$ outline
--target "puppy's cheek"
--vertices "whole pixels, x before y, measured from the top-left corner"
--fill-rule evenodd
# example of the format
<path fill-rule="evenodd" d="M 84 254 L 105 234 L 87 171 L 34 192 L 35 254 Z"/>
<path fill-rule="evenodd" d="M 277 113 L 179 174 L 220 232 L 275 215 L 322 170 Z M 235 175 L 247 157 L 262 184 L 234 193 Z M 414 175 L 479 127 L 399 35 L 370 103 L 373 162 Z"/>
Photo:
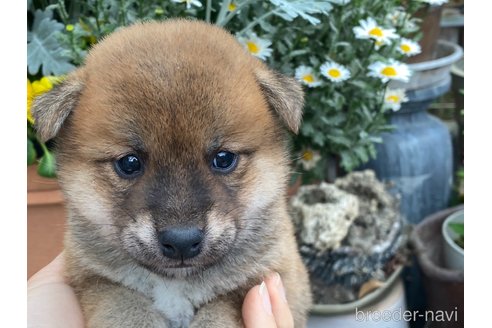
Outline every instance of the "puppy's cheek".
<path fill-rule="evenodd" d="M 97 227 L 99 232 L 105 236 L 114 236 L 118 229 L 112 218 L 112 207 L 108 195 L 87 182 L 87 175 L 74 173 L 70 179 L 64 183 L 66 195 L 69 200 L 70 205 L 76 210 L 78 214 L 82 216 Z"/>
<path fill-rule="evenodd" d="M 157 234 L 155 229 L 152 223 L 150 214 L 145 214 L 141 215 L 135 215 L 135 221 L 128 224 L 122 231 L 122 240 L 125 247 L 130 248 L 140 247 L 144 247 L 149 250 L 158 251 L 158 245 Z"/>
<path fill-rule="evenodd" d="M 206 253 L 223 253 L 227 251 L 236 238 L 237 230 L 232 213 L 226 215 L 216 210 L 211 210 L 208 214 L 205 235 L 205 240 L 203 252 Z M 213 256 L 217 254 L 209 254 Z"/>
<path fill-rule="evenodd" d="M 271 157 L 267 158 L 262 158 L 261 161 L 255 161 L 249 169 L 249 175 L 246 179 L 250 179 L 249 187 L 245 189 L 241 196 L 243 204 L 246 204 L 246 212 L 245 214 L 247 218 L 254 218 L 258 216 L 276 200 L 281 195 L 285 192 L 286 170 L 283 166 L 278 164 L 282 162 L 282 158 Z"/>

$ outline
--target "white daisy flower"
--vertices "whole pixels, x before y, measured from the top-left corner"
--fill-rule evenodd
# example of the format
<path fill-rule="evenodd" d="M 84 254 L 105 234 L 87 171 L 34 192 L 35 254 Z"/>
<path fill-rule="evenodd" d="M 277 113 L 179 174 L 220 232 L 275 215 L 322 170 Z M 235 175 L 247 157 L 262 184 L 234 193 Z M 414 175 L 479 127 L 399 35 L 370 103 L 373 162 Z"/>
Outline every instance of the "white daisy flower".
<path fill-rule="evenodd" d="M 187 10 L 188 9 L 190 9 L 192 5 L 193 5 L 197 7 L 202 7 L 202 3 L 198 0 L 172 0 L 172 2 L 177 3 L 186 3 Z"/>
<path fill-rule="evenodd" d="M 323 64 L 320 68 L 321 74 L 326 77 L 331 81 L 337 83 L 339 83 L 346 80 L 350 78 L 351 75 L 349 70 L 345 67 L 337 63 L 330 61 L 328 61 Z"/>
<path fill-rule="evenodd" d="M 304 170 L 307 171 L 311 170 L 316 167 L 316 165 L 319 161 L 321 158 L 319 152 L 311 150 L 312 149 L 307 149 L 303 151 L 299 160 Z"/>
<path fill-rule="evenodd" d="M 443 4 L 448 2 L 448 0 L 418 0 L 418 1 L 427 3 L 431 5 L 435 5 L 438 6 L 443 5 Z"/>
<path fill-rule="evenodd" d="M 400 21 L 404 21 L 407 16 L 406 12 L 405 11 L 398 8 L 392 12 L 388 13 L 385 18 L 385 21 L 390 24 L 394 26 L 398 25 Z"/>
<path fill-rule="evenodd" d="M 377 24 L 377 22 L 372 18 L 370 17 L 365 20 L 360 20 L 359 22 L 360 26 L 353 27 L 353 31 L 356 37 L 360 39 L 371 39 L 387 44 L 390 42 L 390 39 L 398 38 L 398 36 L 393 28 L 385 29 Z"/>
<path fill-rule="evenodd" d="M 322 83 L 321 81 L 315 73 L 313 68 L 302 65 L 295 69 L 295 78 L 303 84 L 311 88 L 320 86 Z"/>
<path fill-rule="evenodd" d="M 238 41 L 253 55 L 263 60 L 271 56 L 273 50 L 269 46 L 273 43 L 269 40 L 260 38 L 255 34 L 253 33 L 245 37 L 238 37 Z"/>
<path fill-rule="evenodd" d="M 411 73 L 407 65 L 397 61 L 393 59 L 391 59 L 386 63 L 379 61 L 371 64 L 368 68 L 371 71 L 367 74 L 370 76 L 380 78 L 383 82 L 387 82 L 390 80 L 398 80 L 406 82 L 410 79 Z"/>
<path fill-rule="evenodd" d="M 408 39 L 404 38 L 403 37 L 400 41 L 398 48 L 397 48 L 399 52 L 407 56 L 411 56 L 419 54 L 421 52 L 421 48 L 419 44 L 418 43 Z"/>
<path fill-rule="evenodd" d="M 403 89 L 391 89 L 387 88 L 385 93 L 384 100 L 384 107 L 393 110 L 393 111 L 397 111 L 401 108 L 401 104 L 408 101 L 408 99 L 405 94 L 405 90 Z"/>

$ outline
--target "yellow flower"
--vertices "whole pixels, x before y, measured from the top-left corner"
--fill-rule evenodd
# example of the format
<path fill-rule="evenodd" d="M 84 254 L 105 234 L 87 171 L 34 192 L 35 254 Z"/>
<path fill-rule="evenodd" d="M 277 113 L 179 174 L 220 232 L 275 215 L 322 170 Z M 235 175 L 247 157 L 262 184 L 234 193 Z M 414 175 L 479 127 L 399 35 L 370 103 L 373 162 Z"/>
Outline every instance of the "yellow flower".
<path fill-rule="evenodd" d="M 34 119 L 33 119 L 31 111 L 31 107 L 33 96 L 33 89 L 30 81 L 27 78 L 27 117 L 28 121 L 32 124 L 34 123 Z"/>
<path fill-rule="evenodd" d="M 232 11 L 236 10 L 237 6 L 234 2 L 231 2 L 228 6 L 228 11 L 232 12 Z"/>
<path fill-rule="evenodd" d="M 32 83 L 33 94 L 33 98 L 42 94 L 52 89 L 53 86 L 52 79 L 51 79 L 47 77 L 44 77 L 39 80 Z"/>
<path fill-rule="evenodd" d="M 48 77 L 44 77 L 38 80 L 31 83 L 27 78 L 27 117 L 28 121 L 32 124 L 34 123 L 34 119 L 31 112 L 32 101 L 38 96 L 52 89 L 57 83 L 61 82 L 62 78 L 60 77 L 50 76 Z"/>

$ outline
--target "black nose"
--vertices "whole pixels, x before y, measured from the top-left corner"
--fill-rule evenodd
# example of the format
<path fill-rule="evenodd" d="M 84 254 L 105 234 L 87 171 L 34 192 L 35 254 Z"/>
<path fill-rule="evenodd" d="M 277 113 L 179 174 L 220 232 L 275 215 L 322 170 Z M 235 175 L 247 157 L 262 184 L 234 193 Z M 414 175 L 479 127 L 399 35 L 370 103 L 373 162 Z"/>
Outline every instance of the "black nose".
<path fill-rule="evenodd" d="M 158 238 L 162 252 L 167 257 L 174 259 L 186 259 L 194 257 L 200 253 L 201 247 L 201 243 L 203 239 L 203 232 L 197 228 L 172 228 L 159 232 Z"/>

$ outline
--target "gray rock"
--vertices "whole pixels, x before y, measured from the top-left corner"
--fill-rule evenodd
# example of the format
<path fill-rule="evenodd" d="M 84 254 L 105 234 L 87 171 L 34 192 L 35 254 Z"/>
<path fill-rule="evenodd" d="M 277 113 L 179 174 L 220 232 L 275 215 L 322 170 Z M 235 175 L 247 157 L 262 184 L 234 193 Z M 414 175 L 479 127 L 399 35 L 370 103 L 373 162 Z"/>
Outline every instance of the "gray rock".
<path fill-rule="evenodd" d="M 318 185 L 302 186 L 298 192 L 291 200 L 292 215 L 296 223 L 300 230 L 300 238 L 303 244 L 308 244 L 319 251 L 322 252 L 339 247 L 342 240 L 345 238 L 352 223 L 358 214 L 359 205 L 356 197 L 332 185 L 325 183 Z"/>

